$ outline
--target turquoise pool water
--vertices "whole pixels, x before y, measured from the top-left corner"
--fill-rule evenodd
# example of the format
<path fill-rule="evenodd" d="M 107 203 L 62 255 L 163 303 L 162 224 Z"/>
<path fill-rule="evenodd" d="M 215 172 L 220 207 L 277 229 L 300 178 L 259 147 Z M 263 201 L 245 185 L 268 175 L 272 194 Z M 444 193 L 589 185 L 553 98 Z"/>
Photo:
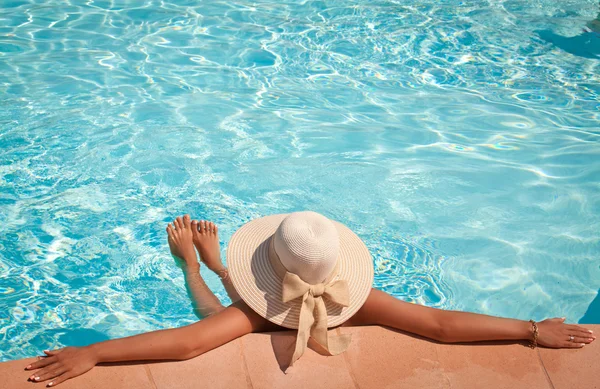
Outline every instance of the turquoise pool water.
<path fill-rule="evenodd" d="M 164 230 L 167 222 L 184 212 L 219 223 L 223 249 L 234 231 L 249 219 L 268 214 L 311 209 L 347 224 L 363 238 L 374 256 L 377 286 L 401 298 L 432 306 L 527 319 L 566 315 L 571 323 L 582 319 L 600 289 L 600 66 L 597 34 L 581 32 L 600 12 L 597 1 L 284 1 L 1 1 L 0 7 L 0 361 L 31 356 L 46 348 L 78 344 L 194 322 L 182 275 L 169 255 Z M 225 304 L 227 299 L 215 276 L 202 272 Z"/>

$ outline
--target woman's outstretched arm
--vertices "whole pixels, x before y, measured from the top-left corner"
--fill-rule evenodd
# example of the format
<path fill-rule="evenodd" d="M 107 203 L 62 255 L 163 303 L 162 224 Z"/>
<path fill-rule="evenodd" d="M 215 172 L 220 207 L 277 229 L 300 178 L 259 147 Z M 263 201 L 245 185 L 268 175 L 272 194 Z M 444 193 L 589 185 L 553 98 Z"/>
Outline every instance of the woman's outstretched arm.
<path fill-rule="evenodd" d="M 29 378 L 36 382 L 52 380 L 47 386 L 55 386 L 64 381 L 87 372 L 98 363 L 107 362 L 154 360 L 177 360 L 188 359 L 201 354 L 250 332 L 274 331 L 280 328 L 255 313 L 241 301 L 197 323 L 180 328 L 157 331 L 120 339 L 111 340 L 80 348 L 68 347 L 58 350 L 45 352 L 47 357 L 26 367 L 27 371 L 39 369 Z M 190 219 L 187 215 L 182 218 L 178 217 L 173 223 L 167 226 L 168 240 L 172 254 L 188 263 L 196 261 Z M 199 286 L 209 291 L 204 296 L 216 298 L 204 283 Z"/>
<path fill-rule="evenodd" d="M 98 363 L 109 362 L 156 360 L 182 360 L 192 358 L 231 341 L 250 332 L 276 331 L 278 327 L 255 313 L 243 303 L 237 303 L 214 315 L 191 325 L 175 329 L 162 330 L 119 339 L 111 340 L 84 347 L 68 347 L 53 351 L 45 352 L 48 356 L 26 367 L 27 370 L 41 369 L 31 375 L 30 380 L 37 382 L 52 380 L 48 385 L 53 387 L 64 381 L 82 374 L 90 370 Z"/>
<path fill-rule="evenodd" d="M 500 340 L 530 340 L 533 336 L 533 328 L 530 322 L 513 319 L 502 318 L 466 312 L 448 311 L 405 302 L 397 299 L 382 291 L 373 289 L 363 307 L 344 325 L 382 325 L 413 333 L 436 340 L 449 343 Z M 538 323 L 539 336 L 538 343 L 544 346 L 558 348 L 576 348 L 592 342 L 595 338 L 592 332 L 580 326 L 564 324 L 564 319 L 548 319 Z M 570 342 L 570 336 L 575 338 Z"/>

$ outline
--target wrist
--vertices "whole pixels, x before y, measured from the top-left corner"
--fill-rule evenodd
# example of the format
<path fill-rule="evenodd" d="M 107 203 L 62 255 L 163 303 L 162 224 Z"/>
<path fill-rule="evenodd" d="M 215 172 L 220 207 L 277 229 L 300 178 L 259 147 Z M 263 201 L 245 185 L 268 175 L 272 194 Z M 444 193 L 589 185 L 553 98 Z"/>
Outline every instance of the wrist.
<path fill-rule="evenodd" d="M 83 347 L 83 351 L 84 350 L 88 353 L 95 363 L 96 364 L 102 362 L 100 355 L 100 349 L 101 345 L 100 343 L 97 343 Z"/>
<path fill-rule="evenodd" d="M 538 323 L 533 320 L 529 320 L 531 321 L 527 322 L 528 326 L 528 337 L 526 338 L 529 342 L 532 349 L 537 347 L 538 341 L 539 332 L 538 327 Z"/>
<path fill-rule="evenodd" d="M 521 336 L 518 338 L 522 340 L 531 341 L 533 338 L 533 328 L 531 322 L 527 321 L 521 321 L 521 328 L 520 330 Z"/>

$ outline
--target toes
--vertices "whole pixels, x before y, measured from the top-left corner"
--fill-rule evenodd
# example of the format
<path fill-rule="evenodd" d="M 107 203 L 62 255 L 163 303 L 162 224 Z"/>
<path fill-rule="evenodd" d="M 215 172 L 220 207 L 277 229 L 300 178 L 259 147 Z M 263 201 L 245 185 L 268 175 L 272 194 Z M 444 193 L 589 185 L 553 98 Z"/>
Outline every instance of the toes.
<path fill-rule="evenodd" d="M 200 232 L 201 234 L 205 234 L 206 232 L 206 222 L 203 220 L 201 220 L 200 223 Z"/>
<path fill-rule="evenodd" d="M 218 231 L 217 225 L 212 222 L 208 222 L 207 220 L 206 225 L 206 229 L 208 234 L 209 233 L 213 235 L 216 235 Z"/>
<path fill-rule="evenodd" d="M 183 229 L 184 223 L 183 225 L 183 221 L 181 217 L 182 216 L 180 216 L 176 218 L 177 226 L 178 231 L 179 229 Z"/>
<path fill-rule="evenodd" d="M 169 223 L 166 228 L 167 234 L 168 234 L 170 238 L 173 232 L 174 227 Z"/>
<path fill-rule="evenodd" d="M 194 219 L 191 223 L 191 229 L 193 233 L 193 235 L 196 235 L 198 232 L 198 222 L 195 220 Z"/>
<path fill-rule="evenodd" d="M 190 229 L 191 227 L 191 220 L 189 215 L 187 213 L 183 218 L 183 225 L 186 229 Z"/>

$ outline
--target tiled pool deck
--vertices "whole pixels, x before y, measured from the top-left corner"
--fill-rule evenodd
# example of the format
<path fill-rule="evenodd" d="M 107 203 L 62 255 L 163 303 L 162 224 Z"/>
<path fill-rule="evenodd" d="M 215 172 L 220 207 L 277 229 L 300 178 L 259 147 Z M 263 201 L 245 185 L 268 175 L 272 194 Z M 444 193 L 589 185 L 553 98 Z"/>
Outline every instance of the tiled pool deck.
<path fill-rule="evenodd" d="M 153 389 L 174 388 L 245 388 L 252 389 L 275 388 L 336 388 L 384 389 L 389 388 L 550 388 L 589 389 L 600 388 L 600 343 L 586 346 L 582 349 L 530 349 L 523 344 L 496 344 L 450 345 L 437 343 L 379 327 L 338 328 L 343 333 L 352 333 L 354 343 L 346 353 L 333 357 L 325 357 L 310 349 L 287 375 L 283 373 L 278 358 L 288 360 L 294 338 L 292 332 L 285 332 L 248 335 L 201 356 L 187 361 L 97 367 L 88 373 L 60 385 L 62 389 L 85 388 Z M 0 363 L 0 388 L 12 389 L 45 387 L 45 383 L 34 383 L 26 381 L 31 373 L 23 370 L 31 359 Z M 600 333 L 600 325 L 585 325 L 596 333 Z"/>

